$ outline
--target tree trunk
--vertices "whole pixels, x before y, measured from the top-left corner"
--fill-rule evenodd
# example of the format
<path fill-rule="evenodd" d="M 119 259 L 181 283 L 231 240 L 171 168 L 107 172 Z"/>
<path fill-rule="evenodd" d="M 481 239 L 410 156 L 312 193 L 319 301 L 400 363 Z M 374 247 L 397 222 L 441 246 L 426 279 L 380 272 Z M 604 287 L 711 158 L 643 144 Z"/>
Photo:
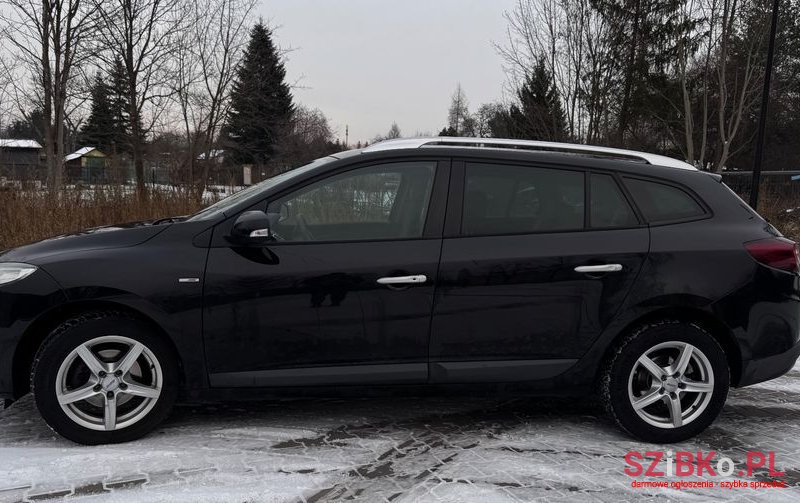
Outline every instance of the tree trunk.
<path fill-rule="evenodd" d="M 625 80 L 616 136 L 616 142 L 619 147 L 624 147 L 624 136 L 630 120 L 631 95 L 633 90 L 633 81 L 637 76 L 633 75 L 639 49 L 639 44 L 641 24 L 641 1 L 637 1 L 635 8 L 630 45 L 630 49 L 627 55 L 627 67 L 625 73 Z"/>

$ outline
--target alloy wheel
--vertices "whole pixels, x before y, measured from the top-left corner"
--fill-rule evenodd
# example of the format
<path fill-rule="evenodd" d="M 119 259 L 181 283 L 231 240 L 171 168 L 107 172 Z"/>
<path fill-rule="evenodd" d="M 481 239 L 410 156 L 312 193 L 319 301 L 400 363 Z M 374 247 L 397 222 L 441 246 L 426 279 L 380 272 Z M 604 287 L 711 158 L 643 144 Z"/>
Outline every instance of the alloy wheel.
<path fill-rule="evenodd" d="M 160 363 L 152 351 L 140 342 L 130 338 L 116 335 L 109 335 L 92 339 L 78 346 L 62 361 L 56 376 L 56 394 L 58 402 L 64 412 L 72 421 L 89 429 L 101 431 L 115 431 L 132 425 L 144 418 L 156 404 L 161 394 L 164 377 Z"/>
<path fill-rule="evenodd" d="M 714 373 L 710 361 L 700 349 L 686 342 L 670 341 L 653 346 L 638 358 L 631 371 L 628 382 L 628 396 L 631 405 L 639 417 L 652 426 L 668 429 L 682 427 L 697 419 L 709 405 L 714 391 Z"/>

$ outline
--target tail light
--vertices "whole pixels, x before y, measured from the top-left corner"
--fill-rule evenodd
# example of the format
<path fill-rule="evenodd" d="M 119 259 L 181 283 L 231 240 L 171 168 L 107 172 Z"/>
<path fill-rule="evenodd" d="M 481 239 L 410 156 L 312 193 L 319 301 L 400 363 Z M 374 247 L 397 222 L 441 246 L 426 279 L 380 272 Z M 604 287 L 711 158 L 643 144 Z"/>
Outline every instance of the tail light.
<path fill-rule="evenodd" d="M 756 261 L 770 267 L 794 273 L 800 272 L 800 254 L 798 251 L 798 245 L 794 242 L 784 238 L 770 238 L 745 243 L 745 248 Z"/>

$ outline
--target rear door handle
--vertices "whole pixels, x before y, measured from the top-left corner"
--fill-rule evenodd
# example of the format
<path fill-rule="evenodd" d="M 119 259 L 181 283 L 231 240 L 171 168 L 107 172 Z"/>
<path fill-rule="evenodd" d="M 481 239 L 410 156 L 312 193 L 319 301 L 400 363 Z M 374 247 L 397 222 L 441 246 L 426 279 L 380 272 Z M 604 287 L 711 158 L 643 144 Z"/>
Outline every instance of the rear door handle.
<path fill-rule="evenodd" d="M 420 284 L 425 283 L 427 279 L 426 275 L 412 275 L 408 276 L 384 277 L 377 279 L 377 283 L 383 285 L 401 285 Z"/>
<path fill-rule="evenodd" d="M 596 273 L 619 272 L 623 268 L 621 264 L 604 264 L 600 265 L 595 265 L 579 266 L 574 268 L 575 271 L 581 273 Z"/>

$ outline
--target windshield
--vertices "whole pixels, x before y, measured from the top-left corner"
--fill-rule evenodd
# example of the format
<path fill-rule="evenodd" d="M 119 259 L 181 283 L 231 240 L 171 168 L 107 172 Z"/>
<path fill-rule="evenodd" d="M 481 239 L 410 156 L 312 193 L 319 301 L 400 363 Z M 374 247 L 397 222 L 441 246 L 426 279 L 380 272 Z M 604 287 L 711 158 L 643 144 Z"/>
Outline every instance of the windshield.
<path fill-rule="evenodd" d="M 251 196 L 268 189 L 280 183 L 303 174 L 319 166 L 336 160 L 336 158 L 330 156 L 315 160 L 309 164 L 290 170 L 267 179 L 222 199 L 189 217 L 186 221 L 199 221 L 212 219 L 220 215 L 224 215 L 227 210 L 235 205 Z"/>

